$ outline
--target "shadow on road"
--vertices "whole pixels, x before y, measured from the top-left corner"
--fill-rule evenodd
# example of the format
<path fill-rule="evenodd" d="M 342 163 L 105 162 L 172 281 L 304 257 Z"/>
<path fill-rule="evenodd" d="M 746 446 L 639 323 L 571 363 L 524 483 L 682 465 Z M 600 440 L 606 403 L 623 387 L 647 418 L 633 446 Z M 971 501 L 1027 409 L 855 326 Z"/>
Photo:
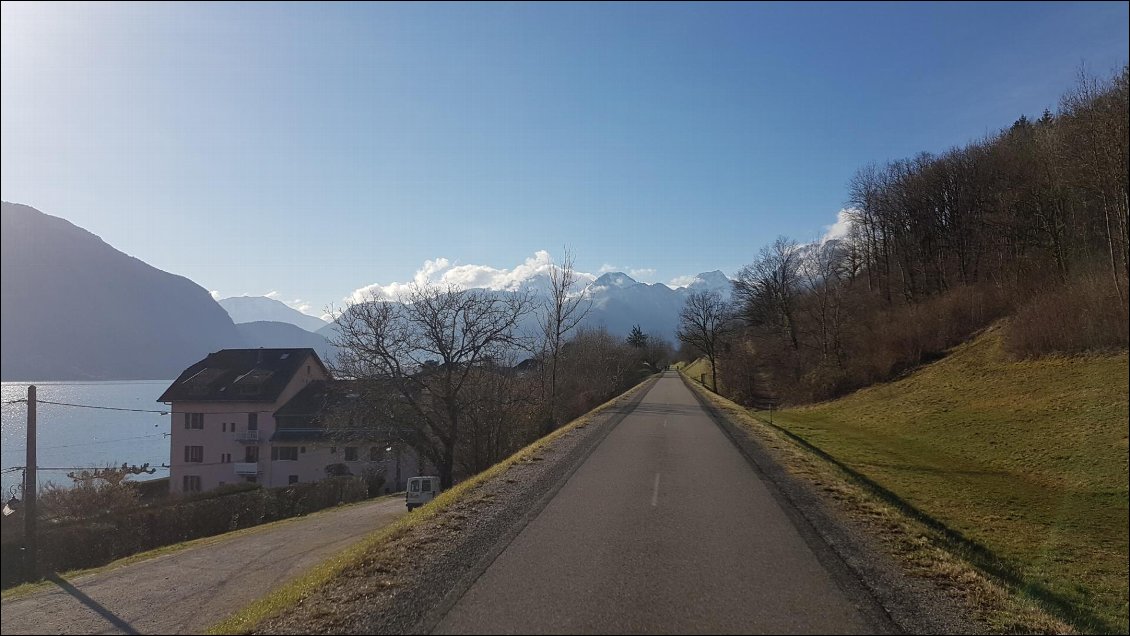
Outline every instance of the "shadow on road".
<path fill-rule="evenodd" d="M 98 614 L 117 629 L 126 634 L 141 634 L 128 623 L 71 584 L 56 573 L 50 573 L 46 578 L 57 585 L 61 589 Z"/>
<path fill-rule="evenodd" d="M 635 414 L 660 415 L 668 416 L 673 415 L 697 415 L 702 413 L 701 407 L 697 405 L 649 404 L 642 404 L 642 403 L 632 409 Z"/>

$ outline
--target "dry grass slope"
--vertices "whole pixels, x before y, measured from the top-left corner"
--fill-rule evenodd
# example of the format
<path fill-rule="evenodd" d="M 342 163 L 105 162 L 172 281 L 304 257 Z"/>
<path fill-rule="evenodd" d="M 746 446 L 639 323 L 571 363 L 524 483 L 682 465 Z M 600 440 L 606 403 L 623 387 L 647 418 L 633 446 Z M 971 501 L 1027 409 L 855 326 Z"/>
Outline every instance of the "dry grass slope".
<path fill-rule="evenodd" d="M 1001 327 L 996 327 L 954 350 L 945 358 L 898 381 L 865 389 L 839 400 L 781 412 L 775 423 L 999 558 L 1023 590 L 1084 631 L 1126 633 L 1128 605 L 1128 359 L 1126 353 L 1011 361 L 1002 350 Z"/>

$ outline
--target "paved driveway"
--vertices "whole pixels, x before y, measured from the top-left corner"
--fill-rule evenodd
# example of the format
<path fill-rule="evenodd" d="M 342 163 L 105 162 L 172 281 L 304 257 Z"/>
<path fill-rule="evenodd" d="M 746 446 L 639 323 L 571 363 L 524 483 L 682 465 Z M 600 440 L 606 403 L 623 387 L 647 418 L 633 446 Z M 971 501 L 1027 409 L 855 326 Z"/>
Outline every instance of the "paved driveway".
<path fill-rule="evenodd" d="M 318 513 L 309 517 L 281 523 L 244 534 L 94 574 L 79 576 L 71 580 L 57 579 L 49 588 L 0 603 L 0 630 L 5 634 L 97 634 L 146 633 L 169 634 L 198 633 L 272 590 L 406 512 L 403 499 L 393 497 Z"/>

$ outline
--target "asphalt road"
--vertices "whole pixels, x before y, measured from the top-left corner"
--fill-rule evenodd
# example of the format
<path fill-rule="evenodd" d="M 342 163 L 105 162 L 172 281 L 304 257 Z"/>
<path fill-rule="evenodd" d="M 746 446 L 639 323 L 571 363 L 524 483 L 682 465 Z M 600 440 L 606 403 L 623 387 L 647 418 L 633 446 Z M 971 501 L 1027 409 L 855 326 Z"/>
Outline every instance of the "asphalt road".
<path fill-rule="evenodd" d="M 769 487 L 703 409 L 675 373 L 668 373 L 590 455 L 548 505 L 507 547 L 435 627 L 435 633 L 871 633 L 890 630 L 875 615 L 817 543 L 814 533 L 795 523 Z"/>
<path fill-rule="evenodd" d="M 406 512 L 402 497 L 396 497 L 357 504 L 261 528 L 247 533 L 98 573 L 57 581 L 46 589 L 0 602 L 0 630 L 4 634 L 106 634 L 137 633 L 170 634 L 198 633 L 355 542 L 369 532 L 387 524 Z"/>

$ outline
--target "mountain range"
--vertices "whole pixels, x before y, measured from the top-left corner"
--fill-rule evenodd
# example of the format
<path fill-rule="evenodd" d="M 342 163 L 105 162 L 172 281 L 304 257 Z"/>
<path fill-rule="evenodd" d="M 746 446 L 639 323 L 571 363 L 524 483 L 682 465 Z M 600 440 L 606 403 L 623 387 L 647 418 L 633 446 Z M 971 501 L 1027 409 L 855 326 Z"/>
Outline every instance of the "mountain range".
<path fill-rule="evenodd" d="M 169 379 L 211 352 L 232 347 L 312 347 L 325 358 L 332 357 L 334 325 L 266 297 L 231 297 L 217 302 L 203 287 L 184 277 L 159 270 L 108 245 L 97 236 L 66 221 L 21 204 L 3 202 L 0 216 L 2 296 L 3 316 L 0 327 L 0 374 L 4 380 L 86 380 Z M 604 273 L 584 289 L 593 301 L 584 325 L 603 326 L 615 335 L 626 336 L 637 323 L 647 333 L 673 341 L 680 309 L 689 293 L 707 289 L 729 296 L 730 282 L 721 271 L 701 273 L 686 288 L 642 283 L 621 272 Z M 521 285 L 537 294 L 546 288 L 545 276 L 533 276 Z M 531 316 L 525 328 L 534 332 L 536 318 Z"/>
<path fill-rule="evenodd" d="M 678 326 L 679 312 L 690 294 L 700 291 L 715 291 L 726 300 L 730 299 L 731 282 L 720 270 L 698 274 L 688 286 L 673 288 L 661 283 L 650 284 L 639 282 L 623 272 L 611 272 L 603 274 L 587 285 L 583 290 L 592 300 L 590 308 L 580 326 L 595 327 L 602 326 L 614 335 L 626 337 L 637 324 L 645 333 L 665 339 L 677 346 L 675 333 Z M 545 275 L 536 275 L 523 282 L 518 290 L 530 290 L 536 295 L 543 295 L 550 285 Z M 520 328 L 524 333 L 538 333 L 537 316 L 535 312 L 527 316 Z M 330 323 L 315 332 L 329 339 L 335 337 L 335 323 Z"/>
<path fill-rule="evenodd" d="M 221 299 L 218 302 L 236 323 L 246 323 L 260 321 L 266 321 L 288 323 L 301 328 L 309 332 L 315 332 L 329 323 L 324 320 L 301 312 L 275 299 L 264 296 L 238 296 Z"/>

